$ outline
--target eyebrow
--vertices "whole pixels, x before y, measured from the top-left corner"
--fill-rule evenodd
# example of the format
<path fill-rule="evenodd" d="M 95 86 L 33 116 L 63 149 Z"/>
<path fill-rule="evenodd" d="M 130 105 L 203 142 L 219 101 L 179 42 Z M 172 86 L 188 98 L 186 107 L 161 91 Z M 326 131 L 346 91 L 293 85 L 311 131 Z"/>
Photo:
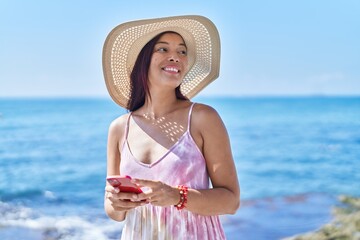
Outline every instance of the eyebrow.
<path fill-rule="evenodd" d="M 162 41 L 159 41 L 155 43 L 158 44 L 168 44 L 169 46 L 169 43 L 167 42 Z M 178 45 L 186 47 L 185 43 L 181 43 Z"/>

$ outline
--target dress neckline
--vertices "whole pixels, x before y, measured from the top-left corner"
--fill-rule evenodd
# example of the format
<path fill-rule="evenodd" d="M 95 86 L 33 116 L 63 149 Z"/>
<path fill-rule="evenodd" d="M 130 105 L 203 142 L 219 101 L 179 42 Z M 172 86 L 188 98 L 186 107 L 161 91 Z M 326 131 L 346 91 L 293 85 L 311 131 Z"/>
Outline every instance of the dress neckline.
<path fill-rule="evenodd" d="M 189 136 L 189 131 L 187 130 L 177 141 L 177 142 L 170 147 L 162 156 L 155 161 L 151 163 L 145 163 L 141 161 L 132 154 L 128 141 L 127 140 L 127 138 L 125 143 L 127 149 L 134 161 L 143 166 L 150 168 L 160 162 L 174 150 L 185 138 L 188 134 Z M 162 144 L 156 143 L 160 145 Z M 150 138 L 152 137 L 150 136 L 149 136 Z"/>
<path fill-rule="evenodd" d="M 186 130 L 171 147 L 170 146 L 167 150 L 160 158 L 153 162 L 149 163 L 145 163 L 136 158 L 133 154 L 131 150 L 130 145 L 128 141 L 128 137 L 130 122 L 131 118 L 136 125 L 136 126 L 140 128 L 144 133 L 145 134 L 159 145 L 163 146 L 158 142 L 150 135 L 140 127 L 140 125 L 133 119 L 132 112 L 130 112 L 126 125 L 125 134 L 125 138 L 122 149 L 123 150 L 125 146 L 124 147 L 125 143 L 127 148 L 132 158 L 138 163 L 142 165 L 150 168 L 158 163 L 162 160 L 180 144 L 186 136 L 190 135 L 190 139 L 194 142 L 194 141 L 190 133 L 190 128 L 191 118 L 193 107 L 196 103 L 192 103 L 189 109 L 187 120 L 187 126 Z"/>

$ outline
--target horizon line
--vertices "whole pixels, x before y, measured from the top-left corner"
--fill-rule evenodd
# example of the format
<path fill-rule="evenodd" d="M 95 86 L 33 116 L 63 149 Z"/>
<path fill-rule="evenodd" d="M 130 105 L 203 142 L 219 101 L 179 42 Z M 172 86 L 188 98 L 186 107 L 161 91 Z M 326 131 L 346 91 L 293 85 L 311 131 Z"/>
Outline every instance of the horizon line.
<path fill-rule="evenodd" d="M 234 95 L 236 94 L 230 94 L 226 95 L 218 94 L 196 95 L 191 99 L 198 98 L 299 98 L 297 97 L 306 98 L 315 98 L 315 97 L 319 98 L 324 97 L 324 98 L 333 97 L 347 97 L 351 98 L 356 97 L 360 97 L 360 93 L 358 94 L 245 94 L 247 95 L 240 94 Z M 15 95 L 13 96 L 0 96 L 0 100 L 3 99 L 107 99 L 112 100 L 110 96 L 100 95 L 47 95 L 49 96 L 43 95 L 33 95 L 23 96 Z"/>

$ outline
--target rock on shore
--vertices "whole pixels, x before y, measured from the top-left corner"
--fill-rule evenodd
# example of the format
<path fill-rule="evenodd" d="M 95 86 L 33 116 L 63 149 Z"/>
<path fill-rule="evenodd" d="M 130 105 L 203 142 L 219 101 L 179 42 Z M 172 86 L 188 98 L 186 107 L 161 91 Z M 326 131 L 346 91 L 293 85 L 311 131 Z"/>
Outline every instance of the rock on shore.
<path fill-rule="evenodd" d="M 339 206 L 333 207 L 333 213 L 334 219 L 330 223 L 326 224 L 319 229 L 315 231 L 286 238 L 283 240 L 360 240 L 360 197 L 340 196 L 339 198 L 340 202 Z"/>

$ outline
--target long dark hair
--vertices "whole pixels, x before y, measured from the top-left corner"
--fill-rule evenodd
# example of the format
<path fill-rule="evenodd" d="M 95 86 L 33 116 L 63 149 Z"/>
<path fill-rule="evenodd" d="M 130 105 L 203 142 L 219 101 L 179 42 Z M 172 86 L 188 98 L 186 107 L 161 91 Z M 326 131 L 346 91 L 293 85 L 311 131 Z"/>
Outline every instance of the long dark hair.
<path fill-rule="evenodd" d="M 158 41 L 164 34 L 168 33 L 172 33 L 179 34 L 175 32 L 168 31 L 159 34 L 156 36 L 145 45 L 140 52 L 136 60 L 130 76 L 131 90 L 130 98 L 127 105 L 127 109 L 131 111 L 135 111 L 144 105 L 145 101 L 146 95 L 150 96 L 148 84 L 148 73 L 153 52 L 155 46 Z M 189 99 L 183 95 L 180 90 L 180 85 L 175 89 L 176 99 L 187 100 Z"/>

